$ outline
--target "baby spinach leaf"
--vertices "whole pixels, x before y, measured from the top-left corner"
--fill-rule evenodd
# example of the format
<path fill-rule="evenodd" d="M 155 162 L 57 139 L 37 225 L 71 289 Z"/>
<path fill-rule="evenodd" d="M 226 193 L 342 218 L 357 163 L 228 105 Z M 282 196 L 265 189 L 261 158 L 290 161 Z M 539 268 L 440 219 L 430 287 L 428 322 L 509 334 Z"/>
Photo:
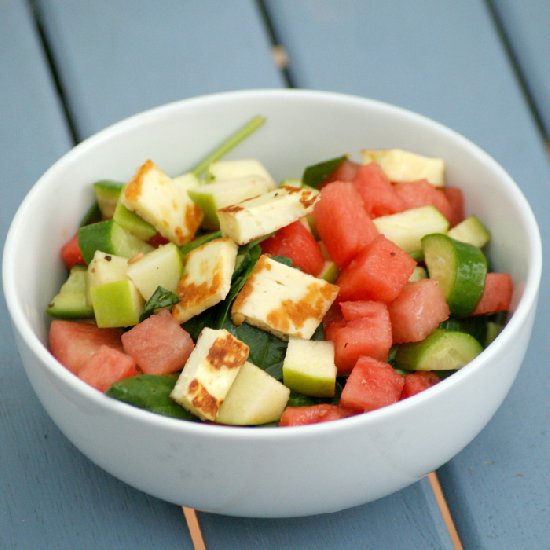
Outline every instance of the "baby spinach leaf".
<path fill-rule="evenodd" d="M 317 164 L 308 166 L 304 171 L 302 179 L 303 183 L 311 187 L 318 188 L 320 184 L 338 168 L 343 161 L 347 160 L 347 155 L 338 157 L 317 163 Z"/>
<path fill-rule="evenodd" d="M 259 367 L 278 380 L 282 380 L 282 364 L 284 360 L 288 343 L 269 333 L 245 323 L 238 326 L 234 325 L 228 318 L 222 326 L 237 338 L 245 343 L 249 346 L 250 350 L 249 361 Z"/>
<path fill-rule="evenodd" d="M 142 313 L 140 316 L 140 322 L 144 320 L 154 313 L 158 309 L 166 308 L 178 303 L 179 299 L 178 295 L 160 286 L 159 285 L 153 294 L 146 303 Z"/>
<path fill-rule="evenodd" d="M 107 390 L 106 395 L 139 408 L 145 409 L 161 415 L 187 420 L 199 420 L 193 415 L 170 398 L 169 396 L 178 378 L 178 374 L 160 375 L 153 375 L 143 374 L 118 381 Z"/>
<path fill-rule="evenodd" d="M 193 250 L 206 243 L 217 238 L 221 238 L 222 235 L 220 231 L 211 232 L 205 233 L 196 238 L 190 242 L 179 247 L 179 250 L 182 257 L 183 258 Z"/>
<path fill-rule="evenodd" d="M 290 267 L 294 267 L 293 262 L 289 257 L 285 256 L 271 256 L 270 258 L 273 260 Z"/>

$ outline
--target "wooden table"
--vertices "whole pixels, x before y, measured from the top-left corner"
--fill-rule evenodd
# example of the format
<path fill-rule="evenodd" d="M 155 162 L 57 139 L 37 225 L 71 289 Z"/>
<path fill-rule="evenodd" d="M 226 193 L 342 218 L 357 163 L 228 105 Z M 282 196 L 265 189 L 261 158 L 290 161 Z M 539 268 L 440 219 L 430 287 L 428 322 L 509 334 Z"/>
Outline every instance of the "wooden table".
<path fill-rule="evenodd" d="M 550 170 L 543 137 L 550 132 L 550 6 L 546 0 L 511 1 L 391 0 L 265 0 L 157 0 L 0 0 L 0 233 L 2 241 L 17 206 L 39 175 L 71 146 L 114 121 L 164 102 L 216 91 L 247 88 L 293 87 L 332 90 L 388 101 L 434 118 L 461 132 L 492 154 L 514 177 L 532 205 L 539 222 L 547 254 L 550 234 Z M 494 418 L 470 445 L 437 472 L 446 501 L 439 498 L 434 476 L 379 501 L 335 514 L 298 519 L 271 520 L 231 518 L 202 513 L 187 514 L 191 523 L 197 519 L 206 548 L 408 548 L 535 549 L 550 548 L 550 373 L 549 368 L 550 276 L 544 271 L 540 305 L 531 344 L 516 383 Z M 81 455 L 54 426 L 34 396 L 18 358 L 6 314 L 0 320 L 0 549 L 191 548 L 201 546 L 195 526 L 191 534 L 181 509 L 138 492 L 106 474 Z M 446 502 L 457 530 L 445 513 Z"/>

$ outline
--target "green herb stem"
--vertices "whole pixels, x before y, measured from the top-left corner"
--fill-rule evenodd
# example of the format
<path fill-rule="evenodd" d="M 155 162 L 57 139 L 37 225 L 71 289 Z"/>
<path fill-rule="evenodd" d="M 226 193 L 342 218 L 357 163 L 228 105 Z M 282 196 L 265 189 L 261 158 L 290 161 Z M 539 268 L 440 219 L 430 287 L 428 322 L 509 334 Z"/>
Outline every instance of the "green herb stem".
<path fill-rule="evenodd" d="M 197 177 L 201 176 L 206 171 L 210 164 L 218 160 L 227 154 L 231 150 L 264 124 L 266 119 L 262 116 L 256 115 L 222 142 L 219 146 L 202 159 L 196 166 L 192 168 L 191 173 Z"/>

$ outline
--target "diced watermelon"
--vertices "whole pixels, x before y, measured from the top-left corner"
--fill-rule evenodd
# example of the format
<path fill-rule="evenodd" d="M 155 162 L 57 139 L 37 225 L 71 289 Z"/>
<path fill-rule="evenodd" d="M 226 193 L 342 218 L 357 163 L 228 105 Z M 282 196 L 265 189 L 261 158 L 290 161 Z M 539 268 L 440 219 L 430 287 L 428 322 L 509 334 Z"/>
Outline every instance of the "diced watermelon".
<path fill-rule="evenodd" d="M 511 276 L 507 273 L 501 273 L 491 272 L 486 275 L 484 290 L 480 300 L 471 315 L 485 315 L 495 313 L 501 311 L 509 311 L 513 290 L 513 282 Z"/>
<path fill-rule="evenodd" d="M 403 201 L 406 209 L 410 209 L 428 205 L 432 205 L 436 208 L 450 221 L 453 215 L 450 202 L 445 194 L 441 190 L 436 188 L 426 180 L 418 180 L 411 182 L 401 182 L 394 185 L 395 192 Z"/>
<path fill-rule="evenodd" d="M 169 242 L 170 241 L 159 233 L 156 233 L 154 236 L 149 239 L 148 243 L 156 248 L 157 248 L 162 245 L 168 244 Z"/>
<path fill-rule="evenodd" d="M 121 333 L 118 329 L 104 328 L 98 328 L 95 324 L 75 321 L 69 321 L 56 319 L 51 322 L 49 334 L 49 349 L 57 360 L 73 373 L 78 374 L 89 358 L 103 345 L 122 351 Z"/>
<path fill-rule="evenodd" d="M 102 345 L 85 363 L 78 373 L 78 377 L 86 383 L 104 393 L 108 389 L 116 382 L 124 378 L 137 375 L 136 364 L 133 358 L 126 354 L 118 350 L 105 345 Z"/>
<path fill-rule="evenodd" d="M 342 392 L 340 402 L 346 408 L 363 412 L 371 411 L 389 405 L 398 401 L 401 395 L 404 384 L 404 377 L 396 372 L 388 363 L 381 362 L 369 357 L 361 357 L 357 362 L 347 380 Z"/>
<path fill-rule="evenodd" d="M 447 198 L 451 207 L 449 221 L 451 228 L 465 219 L 465 207 L 463 191 L 459 187 L 446 186 L 441 189 Z"/>
<path fill-rule="evenodd" d="M 351 320 L 342 322 L 338 326 L 335 321 L 325 332 L 326 339 L 333 341 L 335 352 L 335 362 L 339 375 L 348 374 L 361 356 L 369 356 L 382 361 L 387 360 L 392 343 L 392 330 L 387 306 L 379 302 L 369 302 L 370 308 L 363 307 L 364 316 L 355 318 Z"/>
<path fill-rule="evenodd" d="M 346 326 L 347 322 L 342 319 L 336 320 L 331 322 L 324 326 L 324 339 L 334 342 L 336 337 L 336 334 L 340 328 Z"/>
<path fill-rule="evenodd" d="M 354 180 L 357 171 L 361 165 L 355 162 L 349 160 L 345 160 L 339 165 L 337 169 L 333 172 L 322 182 L 322 186 L 335 181 L 345 181 L 350 182 Z"/>
<path fill-rule="evenodd" d="M 341 310 L 340 305 L 336 303 L 333 303 L 325 315 L 323 319 L 323 326 L 326 330 L 326 327 L 335 321 L 343 321 L 343 316 Z"/>
<path fill-rule="evenodd" d="M 439 324 L 447 319 L 451 313 L 442 291 L 437 281 L 433 279 L 426 278 L 415 282 L 407 283 L 399 295 L 388 307 L 392 325 L 393 343 L 400 343 L 421 341 L 437 328 Z"/>
<path fill-rule="evenodd" d="M 62 259 L 65 264 L 69 269 L 77 265 L 87 265 L 82 255 L 78 242 L 78 236 L 76 233 L 72 238 L 67 241 L 62 247 L 60 252 Z"/>
<path fill-rule="evenodd" d="M 353 181 L 355 188 L 361 196 L 363 200 L 365 208 L 370 217 L 375 217 L 392 214 L 404 210 L 405 205 L 402 199 L 395 191 L 393 186 L 379 165 L 375 162 L 360 166 Z"/>
<path fill-rule="evenodd" d="M 370 300 L 359 300 L 355 301 L 348 301 L 339 303 L 341 310 L 343 319 L 348 321 L 380 314 L 381 311 L 387 311 L 387 307 L 386 304 Z"/>
<path fill-rule="evenodd" d="M 287 407 L 284 411 L 279 421 L 279 426 L 293 426 L 314 424 L 324 422 L 341 419 L 355 414 L 355 411 L 350 410 L 338 405 L 323 403 L 315 405 L 296 407 Z"/>
<path fill-rule="evenodd" d="M 299 268 L 306 273 L 316 276 L 320 273 L 324 265 L 324 259 L 319 245 L 310 231 L 298 220 L 280 229 L 271 237 L 261 242 L 262 252 L 276 256 L 285 256 L 291 259 L 295 267 Z"/>
<path fill-rule="evenodd" d="M 365 211 L 361 197 L 355 189 L 353 183 L 338 181 L 327 185 L 321 190 L 320 197 L 315 207 L 314 216 L 316 227 L 321 240 L 325 246 L 331 259 L 340 267 L 345 265 L 374 239 L 378 233 L 374 224 Z"/>
<path fill-rule="evenodd" d="M 144 373 L 149 374 L 169 374 L 182 369 L 193 349 L 194 344 L 190 336 L 171 315 L 167 310 L 163 309 L 157 314 L 150 317 L 138 324 L 122 335 L 122 344 L 125 352 L 133 358 Z"/>
<path fill-rule="evenodd" d="M 431 371 L 417 371 L 419 372 L 410 373 L 405 375 L 403 389 L 401 393 L 400 399 L 404 399 L 421 392 L 430 387 L 436 384 L 440 381 L 439 377 Z"/>
<path fill-rule="evenodd" d="M 354 300 L 375 300 L 385 302 L 393 301 L 407 282 L 413 271 L 416 263 L 409 255 L 383 235 L 379 235 L 371 242 L 369 246 L 356 257 L 349 264 L 340 274 L 336 284 L 341 288 L 337 299 L 341 301 Z"/>

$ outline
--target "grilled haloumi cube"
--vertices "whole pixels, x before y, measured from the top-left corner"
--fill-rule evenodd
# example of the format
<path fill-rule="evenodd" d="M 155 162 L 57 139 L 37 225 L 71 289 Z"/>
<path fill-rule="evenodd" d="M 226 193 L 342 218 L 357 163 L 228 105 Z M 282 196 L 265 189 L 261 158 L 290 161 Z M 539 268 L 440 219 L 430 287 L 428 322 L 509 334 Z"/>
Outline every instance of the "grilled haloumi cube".
<path fill-rule="evenodd" d="M 202 220 L 203 214 L 199 207 L 192 201 L 187 192 L 189 184 L 179 179 L 172 179 L 156 166 L 152 161 L 147 160 L 139 169 L 134 177 L 125 187 L 121 196 L 121 202 L 128 209 L 135 212 L 141 217 L 155 227 L 159 233 L 170 241 L 178 245 L 184 244 L 192 239 Z"/>
<path fill-rule="evenodd" d="M 247 359 L 249 352 L 248 346 L 223 329 L 219 330 L 204 328 L 200 334 L 195 347 L 188 359 L 170 395 L 172 399 L 197 416 L 204 420 L 215 420 L 218 410 L 230 389 L 240 369 Z"/>
<path fill-rule="evenodd" d="M 269 190 L 275 188 L 275 181 L 263 165 L 262 163 L 254 159 L 242 159 L 240 160 L 222 160 L 214 162 L 208 167 L 208 176 L 216 181 L 232 179 L 238 179 L 251 176 L 259 176 L 268 181 Z"/>
<path fill-rule="evenodd" d="M 228 236 L 239 244 L 246 244 L 254 239 L 273 232 L 301 218 L 312 211 L 318 198 L 318 190 L 302 187 L 283 186 L 259 196 L 222 208 L 217 211 L 221 231 L 224 236 Z"/>
<path fill-rule="evenodd" d="M 441 158 L 423 156 L 406 151 L 397 149 L 392 149 L 388 150 L 362 150 L 361 153 L 364 165 L 374 161 L 380 166 L 388 178 L 393 182 L 407 182 L 425 179 L 436 187 L 442 187 L 444 184 L 444 160 Z"/>
<path fill-rule="evenodd" d="M 270 332 L 281 338 L 286 339 L 290 336 L 307 339 L 311 337 L 337 295 L 339 287 L 271 259 L 268 255 L 261 255 L 245 284 L 233 303 L 231 314 L 233 322 L 238 326 L 245 321 L 250 324 Z"/>
<path fill-rule="evenodd" d="M 231 280 L 235 265 L 238 249 L 237 245 L 229 238 L 219 238 L 208 242 L 191 251 L 184 259 L 183 274 L 177 286 L 176 292 L 180 298 L 180 302 L 172 307 L 172 315 L 178 322 L 182 323 L 195 316 L 225 299 L 231 287 Z"/>

